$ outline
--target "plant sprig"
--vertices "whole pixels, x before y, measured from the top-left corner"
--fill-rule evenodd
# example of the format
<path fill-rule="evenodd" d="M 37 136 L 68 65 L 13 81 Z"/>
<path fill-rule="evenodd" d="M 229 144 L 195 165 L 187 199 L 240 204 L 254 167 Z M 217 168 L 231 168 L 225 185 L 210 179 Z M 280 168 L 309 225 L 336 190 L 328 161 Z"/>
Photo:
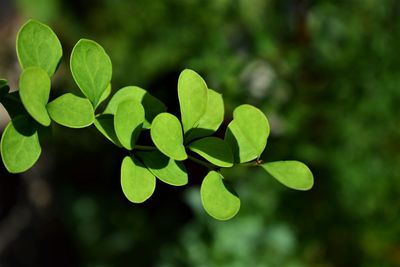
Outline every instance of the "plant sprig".
<path fill-rule="evenodd" d="M 61 45 L 55 33 L 47 26 L 35 20 L 29 20 L 19 31 L 16 44 L 18 57 L 22 69 L 18 93 L 9 93 L 9 87 L 6 80 L 0 78 L 0 100 L 10 115 L 11 119 L 3 133 L 0 144 L 1 156 L 6 169 L 12 173 L 21 173 L 31 168 L 39 158 L 41 153 L 40 138 L 42 127 L 48 127 L 53 122 L 69 128 L 83 128 L 92 125 L 111 142 L 128 152 L 121 165 L 121 185 L 123 193 L 130 202 L 139 203 L 146 201 L 155 192 L 156 178 L 172 186 L 185 186 L 189 179 L 184 162 L 189 160 L 208 168 L 209 172 L 203 180 L 200 191 L 203 207 L 208 214 L 219 220 L 228 220 L 237 214 L 240 208 L 240 200 L 230 184 L 219 171 L 237 164 L 255 166 L 259 166 L 280 182 L 290 188 L 300 190 L 309 190 L 313 185 L 313 175 L 307 166 L 297 161 L 281 161 L 264 163 L 260 158 L 266 146 L 270 130 L 268 120 L 264 113 L 255 107 L 247 104 L 241 105 L 234 110 L 233 117 L 226 130 L 224 139 L 212 136 L 220 127 L 224 118 L 224 105 L 222 95 L 208 87 L 203 78 L 193 70 L 186 69 L 181 72 L 178 81 L 178 96 L 180 107 L 180 119 L 174 115 L 167 112 L 164 104 L 145 90 L 135 86 L 126 86 L 117 91 L 111 98 L 103 112 L 98 112 L 97 108 L 111 94 L 112 63 L 105 50 L 95 41 L 84 39 L 78 41 L 71 53 L 70 66 L 72 75 L 83 96 L 66 93 L 49 102 L 51 79 L 57 69 L 63 53 Z M 146 134 L 149 130 L 154 146 L 145 146 L 137 143 L 139 135 Z M 199 157 L 187 155 L 189 150 Z"/>

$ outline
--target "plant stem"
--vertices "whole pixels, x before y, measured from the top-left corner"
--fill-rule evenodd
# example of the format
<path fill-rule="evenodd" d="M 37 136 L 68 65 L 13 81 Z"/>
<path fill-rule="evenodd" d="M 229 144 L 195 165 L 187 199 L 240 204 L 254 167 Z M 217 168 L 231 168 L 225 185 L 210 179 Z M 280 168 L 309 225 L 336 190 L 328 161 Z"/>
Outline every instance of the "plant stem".
<path fill-rule="evenodd" d="M 134 149 L 145 151 L 150 151 L 155 150 L 158 148 L 151 146 L 136 145 L 135 144 Z"/>
<path fill-rule="evenodd" d="M 255 167 L 260 165 L 264 162 L 263 161 L 258 159 L 250 162 L 243 163 L 240 163 L 240 166 L 247 167 L 245 166 L 250 167 Z"/>
<path fill-rule="evenodd" d="M 204 161 L 191 156 L 187 156 L 189 157 L 187 158 L 194 162 L 198 163 L 198 164 L 203 166 L 209 169 L 214 170 L 218 168 L 218 167 L 213 164 L 209 163 Z"/>

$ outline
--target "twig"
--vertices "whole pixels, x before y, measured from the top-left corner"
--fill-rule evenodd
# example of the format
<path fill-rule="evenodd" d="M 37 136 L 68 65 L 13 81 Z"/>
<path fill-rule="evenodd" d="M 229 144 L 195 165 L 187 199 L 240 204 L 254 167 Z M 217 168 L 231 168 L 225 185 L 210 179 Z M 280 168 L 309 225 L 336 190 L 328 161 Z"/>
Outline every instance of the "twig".
<path fill-rule="evenodd" d="M 211 170 L 214 170 L 219 168 L 219 167 L 215 165 L 204 161 L 191 156 L 188 156 L 188 159 L 201 165 Z"/>

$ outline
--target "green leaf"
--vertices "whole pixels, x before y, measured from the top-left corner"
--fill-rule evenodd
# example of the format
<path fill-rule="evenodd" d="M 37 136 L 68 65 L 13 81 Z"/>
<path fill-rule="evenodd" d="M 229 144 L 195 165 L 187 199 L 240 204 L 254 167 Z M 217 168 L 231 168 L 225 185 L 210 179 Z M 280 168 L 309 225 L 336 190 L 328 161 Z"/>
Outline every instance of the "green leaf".
<path fill-rule="evenodd" d="M 233 153 L 235 162 L 241 163 L 250 161 L 260 157 L 266 146 L 270 130 L 268 121 L 265 115 L 258 109 L 253 106 L 245 104 L 238 107 L 234 110 L 233 117 L 233 121 L 229 124 L 225 134 L 225 139 L 229 144 Z"/>
<path fill-rule="evenodd" d="M 37 124 L 28 116 L 17 116 L 10 121 L 4 131 L 0 143 L 2 160 L 7 170 L 12 173 L 21 173 L 31 168 L 40 157 L 41 151 L 37 129 Z"/>
<path fill-rule="evenodd" d="M 94 122 L 94 111 L 92 106 L 89 100 L 85 98 L 79 97 L 70 93 L 67 93 L 57 98 L 51 102 L 47 104 L 47 110 L 52 120 L 56 122 L 61 125 L 72 128 L 82 128 L 86 127 L 90 125 Z"/>
<path fill-rule="evenodd" d="M 74 47 L 71 55 L 70 66 L 73 77 L 78 86 L 83 93 L 92 103 L 95 108 L 99 104 L 104 92 L 110 83 L 112 75 L 112 64 L 110 59 L 103 48 L 97 43 L 91 40 L 81 39 Z"/>
<path fill-rule="evenodd" d="M 145 90 L 141 88 L 134 86 L 128 86 L 122 88 L 117 91 L 111 99 L 103 113 L 108 114 L 115 114 L 118 106 L 122 102 L 128 100 L 135 100 L 141 103 L 145 110 L 145 120 L 143 124 L 143 128 L 150 129 L 150 126 L 154 118 L 160 113 L 165 112 L 166 108 L 164 104 L 159 100 L 150 94 Z"/>
<path fill-rule="evenodd" d="M 221 174 L 214 171 L 210 171 L 204 179 L 202 183 L 200 191 L 202 203 L 205 210 L 208 214 L 216 219 L 221 220 L 227 220 L 235 216 L 238 212 L 240 208 L 240 199 L 228 183 L 224 179 Z"/>
<path fill-rule="evenodd" d="M 308 190 L 312 188 L 314 181 L 313 175 L 309 168 L 303 163 L 298 161 L 294 161 L 283 161 L 271 162 L 260 165 L 264 169 L 272 176 L 281 183 L 286 186 L 293 189 L 300 190 Z"/>
<path fill-rule="evenodd" d="M 227 143 L 223 140 L 219 138 L 215 137 L 207 137 L 197 140 L 190 144 L 189 144 L 188 148 L 192 151 L 198 154 L 210 162 L 217 166 L 224 167 L 229 167 L 233 166 L 233 156 L 230 148 Z"/>
<path fill-rule="evenodd" d="M 139 102 L 132 100 L 127 100 L 119 104 L 116 112 L 114 116 L 114 126 L 116 134 L 122 146 L 129 150 L 132 150 L 140 133 L 145 116 L 145 112 L 143 106 Z"/>
<path fill-rule="evenodd" d="M 53 76 L 63 55 L 61 44 L 55 33 L 46 25 L 34 20 L 30 20 L 22 26 L 18 33 L 16 46 L 18 59 L 23 70 L 24 69 L 35 66 L 40 67 L 46 71 L 49 77 Z"/>
<path fill-rule="evenodd" d="M 94 124 L 95 126 L 106 138 L 119 147 L 122 147 L 116 135 L 114 125 L 114 115 L 108 114 L 101 114 L 95 118 Z"/>
<path fill-rule="evenodd" d="M 182 186 L 188 184 L 188 175 L 185 167 L 183 163 L 172 159 L 167 157 L 159 151 L 155 150 L 154 151 L 138 152 L 136 153 L 141 160 L 148 169 L 158 178 L 162 181 L 168 184 L 175 186 Z"/>
<path fill-rule="evenodd" d="M 197 126 L 188 131 L 185 135 L 185 141 L 188 142 L 195 139 L 202 137 L 208 136 L 212 134 L 219 128 L 222 123 L 224 119 L 224 104 L 223 100 L 222 95 L 211 89 L 208 89 L 207 107 L 205 113 L 200 119 Z"/>
<path fill-rule="evenodd" d="M 19 94 L 22 102 L 27 111 L 36 121 L 45 126 L 50 126 L 51 121 L 46 108 L 46 105 L 49 99 L 51 84 L 50 78 L 45 70 L 39 67 L 30 67 L 25 69 L 22 73 L 20 77 L 19 84 Z"/>
<path fill-rule="evenodd" d="M 204 80 L 196 72 L 192 71 L 194 70 L 184 69 L 180 75 L 178 81 L 178 95 L 180 106 L 182 124 L 183 124 L 184 133 L 188 132 L 192 128 L 197 127 L 199 121 L 206 111 L 207 103 L 207 97 L 208 89 L 206 84 Z"/>
<path fill-rule="evenodd" d="M 154 175 L 138 161 L 135 158 L 127 156 L 123 160 L 121 168 L 121 183 L 122 189 L 124 194 L 128 200 L 134 203 L 141 203 L 148 199 L 154 192 L 156 183 Z"/>
<path fill-rule="evenodd" d="M 183 135 L 181 125 L 178 119 L 174 115 L 167 113 L 161 113 L 154 118 L 150 131 L 151 138 L 156 146 L 161 152 L 167 156 L 176 160 L 181 161 L 187 159 L 187 155 L 183 143 Z"/>

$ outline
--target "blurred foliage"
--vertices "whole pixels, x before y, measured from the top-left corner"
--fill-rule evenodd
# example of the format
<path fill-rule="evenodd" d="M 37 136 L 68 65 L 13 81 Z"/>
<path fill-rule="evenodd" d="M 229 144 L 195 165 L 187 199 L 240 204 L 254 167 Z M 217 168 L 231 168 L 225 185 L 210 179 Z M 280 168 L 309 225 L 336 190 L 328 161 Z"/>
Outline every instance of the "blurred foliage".
<path fill-rule="evenodd" d="M 314 190 L 305 193 L 288 190 L 255 168 L 248 171 L 238 169 L 226 170 L 224 175 L 234 182 L 243 204 L 240 214 L 233 220 L 221 223 L 208 218 L 201 209 L 199 195 L 190 186 L 183 196 L 173 189 L 157 185 L 157 196 L 142 206 L 133 206 L 120 197 L 117 163 L 122 156 L 90 131 L 78 135 L 73 131 L 54 131 L 59 146 L 65 148 L 64 154 L 55 154 L 49 177 L 55 176 L 61 170 L 64 176 L 49 178 L 55 193 L 52 205 L 72 244 L 77 266 L 289 266 L 400 266 L 400 171 L 400 123 L 397 104 L 400 100 L 400 59 L 397 55 L 400 44 L 400 2 L 396 0 L 307 1 L 303 0 L 193 0 L 155 1 L 139 0 L 131 1 L 115 0 L 83 1 L 41 0 L 41 9 L 30 1 L 18 0 L 18 10 L 26 17 L 34 17 L 51 25 L 61 38 L 66 56 L 80 36 L 95 39 L 104 46 L 112 58 L 114 70 L 113 89 L 130 84 L 141 86 L 165 101 L 173 112 L 177 102 L 176 83 L 179 72 L 187 66 L 199 71 L 212 88 L 223 93 L 228 111 L 242 103 L 254 104 L 266 113 L 270 121 L 272 134 L 264 157 L 267 161 L 294 158 L 307 162 L 316 177 Z M 61 74 L 57 76 L 58 90 L 72 89 L 74 85 L 68 83 L 68 57 L 64 57 Z M 98 162 L 93 162 L 92 167 L 100 164 L 105 169 L 99 174 L 80 168 L 99 153 L 105 156 Z M 204 170 L 194 170 L 198 178 L 191 182 L 196 187 L 201 180 Z M 84 163 L 76 164 L 78 156 Z M 4 264 L 13 261 L 8 257 Z M 21 264 L 12 266 L 34 266 Z"/>

